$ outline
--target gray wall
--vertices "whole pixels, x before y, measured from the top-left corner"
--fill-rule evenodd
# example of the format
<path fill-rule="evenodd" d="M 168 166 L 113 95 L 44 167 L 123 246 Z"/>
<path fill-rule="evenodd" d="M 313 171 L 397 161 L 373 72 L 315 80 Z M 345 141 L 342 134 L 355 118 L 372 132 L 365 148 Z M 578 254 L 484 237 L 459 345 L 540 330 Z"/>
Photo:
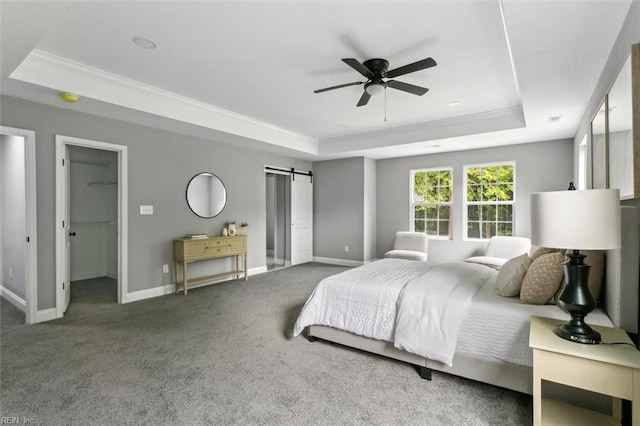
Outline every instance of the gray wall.
<path fill-rule="evenodd" d="M 377 161 L 366 158 L 364 160 L 364 249 L 364 261 L 368 261 L 376 258 L 377 246 Z"/>
<path fill-rule="evenodd" d="M 230 144 L 183 135 L 2 96 L 0 104 L 3 125 L 32 130 L 36 133 L 38 263 L 38 310 L 55 307 L 55 172 L 54 163 L 56 134 L 71 136 L 128 146 L 129 164 L 129 260 L 129 292 L 142 290 L 172 283 L 171 274 L 162 274 L 162 264 L 172 264 L 173 253 L 172 239 L 191 233 L 204 233 L 219 235 L 226 221 L 248 222 L 249 269 L 265 266 L 266 230 L 265 176 L 262 164 L 311 170 L 310 162 L 262 152 L 236 148 Z M 212 219 L 201 219 L 191 212 L 185 201 L 186 185 L 195 174 L 204 171 L 213 172 L 223 180 L 228 191 L 228 204 L 220 215 Z M 154 216 L 139 216 L 139 205 L 154 205 Z"/>
<path fill-rule="evenodd" d="M 364 261 L 364 178 L 365 162 L 363 157 L 314 162 L 314 256 L 355 261 Z M 345 252 L 345 246 L 349 246 L 349 251 Z"/>
<path fill-rule="evenodd" d="M 395 232 L 409 230 L 410 210 L 410 169 L 437 167 L 453 167 L 454 190 L 453 195 L 453 240 L 431 240 L 429 247 L 429 260 L 439 262 L 461 260 L 476 253 L 481 253 L 487 245 L 483 242 L 463 241 L 463 165 L 508 161 L 516 161 L 516 186 L 515 235 L 529 237 L 530 215 L 529 195 L 534 192 L 566 189 L 573 175 L 572 165 L 573 145 L 571 140 L 558 140 L 501 147 L 409 157 L 381 160 L 377 161 L 377 256 L 382 257 L 386 251 L 391 249 Z"/>
<path fill-rule="evenodd" d="M 24 138 L 4 135 L 0 135 L 0 197 L 1 201 L 0 206 L 0 269 L 1 273 L 0 278 L 2 285 L 24 300 L 25 294 L 26 264 L 26 202 L 25 191 L 26 187 L 25 172 L 25 143 Z"/>

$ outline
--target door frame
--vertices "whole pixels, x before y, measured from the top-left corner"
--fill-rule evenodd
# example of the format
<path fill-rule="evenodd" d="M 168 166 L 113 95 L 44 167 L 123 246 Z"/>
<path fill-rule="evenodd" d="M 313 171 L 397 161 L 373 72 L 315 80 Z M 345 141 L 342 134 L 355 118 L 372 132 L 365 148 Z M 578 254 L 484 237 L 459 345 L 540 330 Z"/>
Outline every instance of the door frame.
<path fill-rule="evenodd" d="M 294 265 L 293 258 L 293 244 L 292 240 L 293 236 L 293 217 L 295 217 L 295 211 L 296 207 L 293 202 L 294 198 L 293 191 L 293 180 L 295 179 L 295 175 L 300 175 L 300 178 L 307 178 L 311 179 L 311 195 L 313 198 L 313 183 L 312 185 L 313 173 L 310 171 L 304 171 L 293 168 L 287 168 L 263 164 L 263 170 L 265 178 L 265 183 L 264 187 L 266 188 L 266 174 L 274 174 L 288 176 L 290 184 L 289 185 L 288 198 L 289 206 L 288 210 L 289 220 L 289 224 L 285 223 L 285 267 Z M 311 261 L 313 260 L 313 207 L 311 210 Z M 290 259 L 286 260 L 286 250 L 289 249 Z M 265 216 L 265 230 L 266 228 L 266 214 Z"/>
<path fill-rule="evenodd" d="M 26 205 L 26 235 L 27 239 L 25 259 L 26 270 L 25 271 L 25 323 L 30 324 L 37 323 L 37 220 L 36 174 L 36 140 L 34 131 L 4 126 L 0 126 L 0 134 L 11 136 L 23 137 L 25 144 L 25 173 Z"/>
<path fill-rule="evenodd" d="M 55 135 L 56 147 L 55 159 L 56 163 L 56 252 L 56 318 L 61 318 L 64 314 L 65 293 L 62 285 L 65 280 L 65 272 L 66 264 L 71 260 L 66 257 L 65 242 L 65 229 L 63 223 L 67 197 L 66 172 L 64 167 L 65 147 L 70 146 L 76 146 L 92 148 L 116 152 L 118 159 L 118 211 L 117 215 L 118 255 L 118 270 L 117 274 L 118 286 L 118 304 L 127 303 L 128 293 L 128 168 L 128 159 L 127 146 L 85 139 L 62 135 Z"/>

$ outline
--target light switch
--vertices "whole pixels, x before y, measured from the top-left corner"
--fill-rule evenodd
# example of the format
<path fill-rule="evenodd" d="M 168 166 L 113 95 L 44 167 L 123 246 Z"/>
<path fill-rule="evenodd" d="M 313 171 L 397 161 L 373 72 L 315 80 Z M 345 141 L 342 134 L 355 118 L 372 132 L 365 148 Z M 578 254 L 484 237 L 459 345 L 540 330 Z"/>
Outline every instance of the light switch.
<path fill-rule="evenodd" d="M 140 205 L 140 215 L 153 215 L 153 205 Z"/>

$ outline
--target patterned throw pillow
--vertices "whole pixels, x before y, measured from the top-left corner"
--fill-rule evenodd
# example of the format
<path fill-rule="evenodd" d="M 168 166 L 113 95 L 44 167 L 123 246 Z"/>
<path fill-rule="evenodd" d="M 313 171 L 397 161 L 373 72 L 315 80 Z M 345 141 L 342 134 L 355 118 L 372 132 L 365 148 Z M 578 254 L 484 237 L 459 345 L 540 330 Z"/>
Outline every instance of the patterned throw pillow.
<path fill-rule="evenodd" d="M 544 247 L 540 247 L 533 251 L 533 252 L 530 257 L 531 262 L 535 261 L 537 258 L 545 254 L 551 253 L 560 252 L 564 253 L 566 251 L 563 249 L 552 248 Z"/>
<path fill-rule="evenodd" d="M 495 285 L 495 293 L 505 297 L 519 296 L 521 285 L 528 268 L 531 262 L 527 253 L 521 255 L 507 261 L 500 269 L 496 278 Z"/>
<path fill-rule="evenodd" d="M 563 276 L 563 268 L 564 254 L 560 252 L 554 252 L 541 255 L 532 262 L 523 280 L 520 292 L 520 302 L 527 304 L 535 304 L 539 305 L 546 304 L 551 300 L 558 290 L 562 282 Z"/>

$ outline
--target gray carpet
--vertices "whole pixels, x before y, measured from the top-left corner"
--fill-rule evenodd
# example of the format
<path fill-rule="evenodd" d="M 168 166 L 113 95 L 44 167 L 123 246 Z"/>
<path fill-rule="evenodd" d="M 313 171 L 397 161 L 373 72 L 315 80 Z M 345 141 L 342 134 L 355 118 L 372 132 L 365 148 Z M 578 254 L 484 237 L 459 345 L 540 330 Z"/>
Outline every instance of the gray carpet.
<path fill-rule="evenodd" d="M 324 277 L 346 268 L 317 264 L 307 264 L 254 276 L 247 281 L 232 281 L 191 290 L 188 296 L 171 295 L 124 305 L 83 297 L 74 299 L 64 319 L 28 326 L 24 324 L 24 315 L 3 299 L 1 306 L 1 352 L 0 416 L 28 417 L 38 424 L 137 424 L 171 425 L 178 424 L 272 424 L 295 425 L 321 424 L 442 425 L 531 425 L 532 405 L 530 396 L 436 372 L 431 382 L 421 379 L 414 368 L 407 364 L 321 341 L 310 343 L 303 337 L 291 338 L 291 328 L 304 302 L 316 284 Z"/>

